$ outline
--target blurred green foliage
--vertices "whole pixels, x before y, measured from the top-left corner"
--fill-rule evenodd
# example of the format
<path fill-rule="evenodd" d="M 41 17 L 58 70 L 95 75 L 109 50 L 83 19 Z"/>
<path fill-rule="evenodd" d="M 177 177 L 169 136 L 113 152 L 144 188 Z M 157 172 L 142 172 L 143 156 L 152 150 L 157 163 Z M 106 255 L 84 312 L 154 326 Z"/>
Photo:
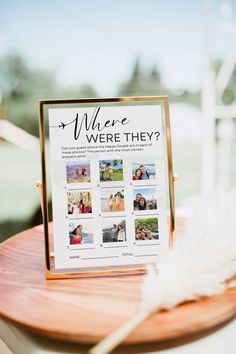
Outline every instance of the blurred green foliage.
<path fill-rule="evenodd" d="M 33 68 L 24 57 L 16 53 L 12 53 L 0 58 L 0 94 L 3 100 L 3 107 L 5 118 L 33 135 L 38 136 L 38 110 L 37 101 L 41 99 L 98 97 L 98 93 L 94 87 L 88 84 L 80 84 L 69 87 L 61 87 L 57 81 L 56 73 L 52 71 Z M 0 219 L 0 236 L 2 240 L 17 232 L 41 222 L 39 204 L 39 197 L 34 183 L 40 176 L 40 163 L 39 154 L 26 152 L 10 144 L 1 144 L 0 154 L 1 165 L 6 167 L 1 170 L 0 179 L 1 214 Z M 140 60 L 136 60 L 129 78 L 117 88 L 113 88 L 112 94 L 119 96 L 152 95 L 168 95 L 171 103 L 180 102 L 191 104 L 200 107 L 201 91 L 191 92 L 185 88 L 173 91 L 164 84 L 160 71 L 156 65 L 147 69 L 142 67 Z M 201 163 L 201 145 L 190 144 L 187 149 L 185 144 L 178 144 L 173 150 L 175 170 L 181 174 L 181 181 L 178 186 L 177 199 L 177 204 L 189 196 L 200 193 Z M 222 101 L 226 106 L 236 100 L 236 70 L 235 68 L 223 96 Z M 218 73 L 223 60 L 216 60 L 214 64 L 215 72 Z M 236 166 L 232 161 L 233 171 L 232 180 L 236 181 Z M 234 142 L 232 160 L 236 153 L 236 142 Z"/>
<path fill-rule="evenodd" d="M 161 74 L 159 70 L 156 65 L 146 70 L 142 67 L 139 59 L 137 59 L 134 64 L 133 70 L 129 79 L 125 82 L 121 84 L 117 92 L 117 96 L 138 96 L 142 95 L 147 96 L 151 95 L 155 96 L 162 95 L 168 95 L 170 102 L 182 102 L 191 104 L 200 107 L 200 91 L 195 92 L 191 92 L 186 89 L 181 89 L 173 91 L 166 87 L 162 79 Z"/>
<path fill-rule="evenodd" d="M 63 88 L 57 83 L 55 71 L 41 70 L 32 68 L 23 57 L 18 54 L 9 54 L 1 59 L 0 60 L 0 92 L 2 96 L 4 107 L 3 107 L 6 118 L 10 121 L 33 135 L 38 136 L 38 110 L 37 101 L 40 99 L 67 98 L 75 97 L 80 98 L 97 96 L 97 92 L 92 86 L 87 84 L 74 87 L 69 87 Z"/>
<path fill-rule="evenodd" d="M 11 53 L 0 59 L 0 91 L 3 99 L 5 116 L 10 121 L 33 135 L 38 136 L 38 108 L 36 103 L 40 99 L 67 98 L 74 98 L 97 97 L 98 93 L 92 85 L 84 84 L 68 87 L 62 87 L 58 84 L 55 72 L 47 70 L 37 69 L 31 67 L 25 58 L 16 53 Z M 151 95 L 168 95 L 171 102 L 187 102 L 199 106 L 200 104 L 200 92 L 190 92 L 184 89 L 174 92 L 166 88 L 162 81 L 160 73 L 156 66 L 146 71 L 142 68 L 139 60 L 135 61 L 133 70 L 129 79 L 125 82 L 121 84 L 116 94 L 120 96 Z"/>
<path fill-rule="evenodd" d="M 135 220 L 135 227 L 137 228 L 144 227 L 153 232 L 156 232 L 158 229 L 158 219 L 156 218 L 143 218 L 145 219 L 141 219 Z"/>

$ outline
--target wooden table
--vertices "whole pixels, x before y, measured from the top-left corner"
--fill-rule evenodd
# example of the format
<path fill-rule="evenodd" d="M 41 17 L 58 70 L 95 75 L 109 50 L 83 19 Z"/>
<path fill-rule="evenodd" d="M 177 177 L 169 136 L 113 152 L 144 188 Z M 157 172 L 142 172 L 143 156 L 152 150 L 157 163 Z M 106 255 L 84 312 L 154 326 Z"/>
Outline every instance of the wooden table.
<path fill-rule="evenodd" d="M 20 327 L 35 333 L 59 340 L 70 342 L 91 344 L 95 343 L 125 322 L 135 313 L 139 305 L 141 287 L 143 276 L 112 277 L 54 280 L 45 280 L 44 263 L 43 230 L 41 225 L 14 236 L 0 245 L 0 269 L 1 273 L 0 290 L 0 313 L 3 318 Z M 236 314 L 236 289 L 231 289 L 224 294 L 196 302 L 187 303 L 169 312 L 164 311 L 151 317 L 131 335 L 127 339 L 125 344 L 134 344 L 159 342 L 163 346 L 169 346 L 184 341 L 188 341 L 205 334 L 233 318 Z"/>

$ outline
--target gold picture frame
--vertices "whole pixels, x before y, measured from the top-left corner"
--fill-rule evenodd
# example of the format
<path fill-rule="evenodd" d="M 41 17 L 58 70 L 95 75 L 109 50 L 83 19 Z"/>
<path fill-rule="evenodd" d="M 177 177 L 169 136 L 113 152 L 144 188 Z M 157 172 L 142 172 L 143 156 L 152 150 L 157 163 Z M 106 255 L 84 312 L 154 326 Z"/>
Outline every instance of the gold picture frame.
<path fill-rule="evenodd" d="M 157 104 L 161 104 L 163 110 L 165 126 L 166 155 L 167 159 L 168 193 L 170 215 L 169 216 L 169 247 L 173 247 L 175 224 L 175 196 L 173 170 L 172 150 L 170 124 L 170 117 L 168 96 L 142 96 L 138 97 L 127 97 L 105 98 L 72 99 L 44 100 L 39 100 L 39 120 L 40 142 L 41 165 L 42 181 L 37 185 L 40 189 L 41 199 L 41 205 L 44 229 L 45 246 L 46 278 L 51 279 L 91 276 L 106 276 L 120 274 L 137 274 L 145 272 L 145 268 L 125 269 L 96 269 L 88 272 L 64 272 L 56 273 L 53 264 L 54 256 L 53 251 L 50 245 L 51 243 L 49 228 L 49 211 L 48 204 L 47 181 L 46 158 L 46 133 L 45 120 L 46 110 L 51 107 L 55 108 L 69 106 L 73 107 L 83 105 L 120 105 Z"/>

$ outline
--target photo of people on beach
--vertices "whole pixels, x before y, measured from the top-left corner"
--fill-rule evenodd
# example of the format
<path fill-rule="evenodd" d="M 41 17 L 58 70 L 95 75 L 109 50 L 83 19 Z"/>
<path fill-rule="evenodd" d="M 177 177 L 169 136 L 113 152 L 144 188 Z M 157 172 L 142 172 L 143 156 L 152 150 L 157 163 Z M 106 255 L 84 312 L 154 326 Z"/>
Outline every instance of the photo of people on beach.
<path fill-rule="evenodd" d="M 119 181 L 123 181 L 123 160 L 100 160 L 99 162 L 99 166 L 100 182 Z"/>
<path fill-rule="evenodd" d="M 88 161 L 81 161 L 79 162 L 70 162 L 66 164 L 67 183 L 82 183 L 91 182 L 90 169 L 90 162 Z"/>
<path fill-rule="evenodd" d="M 133 209 L 134 211 L 151 210 L 156 210 L 157 208 L 157 202 L 156 189 L 154 188 L 137 188 L 133 189 Z"/>
<path fill-rule="evenodd" d="M 106 189 L 108 188 L 101 190 L 101 211 L 104 212 L 120 212 L 124 211 L 124 191 L 123 189 L 115 188 Z"/>
<path fill-rule="evenodd" d="M 76 222 L 70 222 L 69 225 L 69 244 L 71 245 L 90 244 L 94 242 L 93 239 L 93 233 L 91 225 L 91 221 L 83 220 L 81 220 Z"/>
<path fill-rule="evenodd" d="M 151 180 L 155 180 L 156 178 L 156 167 L 154 162 L 145 162 L 147 163 L 139 162 L 132 162 L 132 180 L 134 181 Z"/>
<path fill-rule="evenodd" d="M 155 240 L 159 239 L 159 234 L 158 219 L 156 218 L 141 218 L 135 220 L 135 236 L 136 240 Z"/>
<path fill-rule="evenodd" d="M 92 213 L 92 196 L 90 191 L 71 191 L 67 192 L 67 198 L 68 214 L 74 217 L 76 217 L 82 214 Z"/>
<path fill-rule="evenodd" d="M 109 219 L 103 219 L 102 228 L 103 241 L 104 243 L 109 242 L 124 242 L 127 240 L 126 237 L 126 224 L 124 219 L 120 218 L 116 218 L 111 220 Z"/>

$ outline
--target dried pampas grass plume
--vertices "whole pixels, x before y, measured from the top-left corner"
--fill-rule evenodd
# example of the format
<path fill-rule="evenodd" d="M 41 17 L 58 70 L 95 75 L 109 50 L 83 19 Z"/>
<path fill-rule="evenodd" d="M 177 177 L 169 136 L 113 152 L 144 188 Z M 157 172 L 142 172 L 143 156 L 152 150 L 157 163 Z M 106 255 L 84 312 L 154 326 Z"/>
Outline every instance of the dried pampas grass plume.
<path fill-rule="evenodd" d="M 128 322 L 92 349 L 89 354 L 105 354 L 110 352 L 120 343 L 143 321 L 152 313 L 164 309 L 171 309 L 183 302 L 192 300 L 196 300 L 202 297 L 211 296 L 221 293 L 228 287 L 236 286 L 236 281 L 228 282 L 236 273 L 236 191 L 232 191 L 228 193 L 215 193 L 215 195 L 197 203 L 192 217 L 187 223 L 184 232 L 176 237 L 174 249 L 170 249 L 164 254 L 162 254 L 160 259 L 157 264 L 158 272 L 154 271 L 154 267 L 149 267 L 148 273 L 145 278 L 142 289 L 142 298 L 140 306 L 140 311 Z"/>

